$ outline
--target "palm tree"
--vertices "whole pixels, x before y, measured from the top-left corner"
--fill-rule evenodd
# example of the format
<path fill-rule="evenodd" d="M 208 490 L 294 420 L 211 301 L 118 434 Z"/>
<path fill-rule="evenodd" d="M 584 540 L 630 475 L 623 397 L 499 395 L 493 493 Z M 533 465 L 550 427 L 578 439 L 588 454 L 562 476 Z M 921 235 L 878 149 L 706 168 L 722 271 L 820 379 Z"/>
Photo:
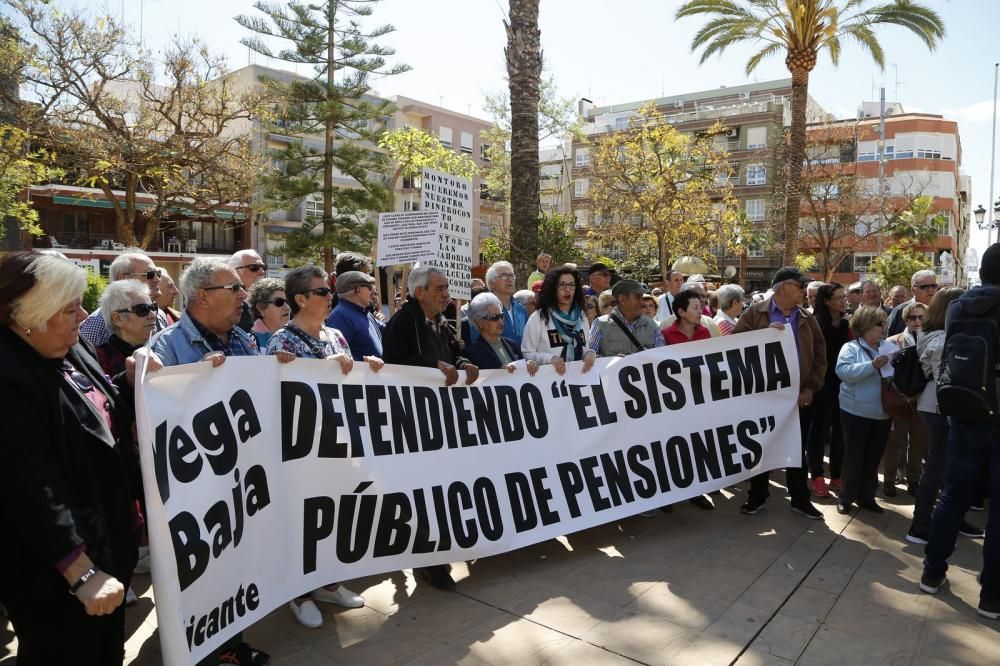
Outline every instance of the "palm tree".
<path fill-rule="evenodd" d="M 505 24 L 508 39 L 505 51 L 509 83 L 511 110 L 511 223 L 510 227 L 512 264 L 518 277 L 518 285 L 522 287 L 534 264 L 540 206 L 538 149 L 539 135 L 538 111 L 542 68 L 542 54 L 538 21 L 540 0 L 509 0 L 509 19 Z"/>
<path fill-rule="evenodd" d="M 806 112 L 809 78 L 821 51 L 827 51 L 833 63 L 838 64 L 843 38 L 851 38 L 866 50 L 880 67 L 884 68 L 885 55 L 873 28 L 883 24 L 900 26 L 912 31 L 932 51 L 945 31 L 943 21 L 935 11 L 911 0 L 887 0 L 876 6 L 866 7 L 870 0 L 689 0 L 676 13 L 677 18 L 706 14 L 710 19 L 692 39 L 692 52 L 702 48 L 701 62 L 731 46 L 749 42 L 762 46 L 747 62 L 746 71 L 749 76 L 766 57 L 784 52 L 786 65 L 792 76 L 791 121 L 786 179 L 785 218 L 782 230 L 785 264 L 791 264 L 796 256 L 802 173 L 806 139 Z"/>

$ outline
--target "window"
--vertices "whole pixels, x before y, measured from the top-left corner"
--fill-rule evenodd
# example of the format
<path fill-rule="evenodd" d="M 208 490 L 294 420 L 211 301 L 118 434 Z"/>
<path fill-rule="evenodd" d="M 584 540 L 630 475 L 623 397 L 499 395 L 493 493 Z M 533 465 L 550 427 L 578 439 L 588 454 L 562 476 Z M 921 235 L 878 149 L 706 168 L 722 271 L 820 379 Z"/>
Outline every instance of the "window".
<path fill-rule="evenodd" d="M 748 164 L 746 172 L 746 185 L 762 185 L 766 184 L 766 169 L 765 164 L 757 163 L 755 164 Z"/>
<path fill-rule="evenodd" d="M 406 199 L 403 203 L 403 211 L 406 212 L 419 210 L 419 201 L 413 201 Z"/>
<path fill-rule="evenodd" d="M 748 220 L 756 222 L 763 221 L 765 218 L 765 200 L 761 199 L 756 199 L 752 200 L 746 200 L 745 205 L 746 215 Z"/>
<path fill-rule="evenodd" d="M 306 219 L 312 220 L 315 219 L 322 219 L 322 201 L 312 200 L 307 199 L 304 203 L 304 212 Z"/>
<path fill-rule="evenodd" d="M 415 175 L 413 176 L 404 176 L 402 180 L 402 189 L 418 189 L 421 187 L 420 176 Z"/>
<path fill-rule="evenodd" d="M 752 127 L 747 129 L 747 149 L 765 148 L 767 145 L 767 127 Z"/>
<path fill-rule="evenodd" d="M 827 182 L 829 183 L 822 183 L 814 184 L 811 189 L 812 197 L 814 199 L 823 200 L 836 199 L 839 195 L 839 183 Z"/>
<path fill-rule="evenodd" d="M 589 158 L 589 148 L 577 148 L 575 155 L 575 165 L 578 167 L 586 167 L 590 165 Z"/>
<path fill-rule="evenodd" d="M 748 249 L 748 258 L 763 258 L 766 256 L 764 251 L 763 244 L 754 242 L 750 242 Z"/>
<path fill-rule="evenodd" d="M 585 178 L 582 178 L 575 181 L 574 186 L 574 196 L 579 198 L 586 196 L 587 192 L 589 188 L 589 180 Z"/>
<path fill-rule="evenodd" d="M 871 262 L 876 258 L 877 254 L 873 253 L 854 253 L 854 272 L 863 273 L 871 272 L 869 270 Z"/>
<path fill-rule="evenodd" d="M 483 161 L 490 162 L 491 160 L 489 154 L 490 145 L 481 143 L 480 146 L 480 154 Z"/>
<path fill-rule="evenodd" d="M 629 124 L 629 118 L 626 116 L 620 116 L 615 118 L 614 123 L 614 129 L 617 131 L 627 129 Z"/>
<path fill-rule="evenodd" d="M 453 133 L 451 128 L 444 126 L 439 126 L 439 139 L 443 146 L 447 148 L 453 148 Z"/>
<path fill-rule="evenodd" d="M 461 142 L 460 146 L 461 152 L 469 154 L 473 153 L 473 137 L 472 133 L 466 132 L 461 132 Z"/>

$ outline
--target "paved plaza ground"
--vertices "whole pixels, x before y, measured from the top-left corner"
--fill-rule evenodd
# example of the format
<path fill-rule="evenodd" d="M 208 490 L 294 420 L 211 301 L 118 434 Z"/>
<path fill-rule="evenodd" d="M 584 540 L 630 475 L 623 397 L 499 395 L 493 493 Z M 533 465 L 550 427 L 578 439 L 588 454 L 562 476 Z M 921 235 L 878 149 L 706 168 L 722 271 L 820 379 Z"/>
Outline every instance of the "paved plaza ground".
<path fill-rule="evenodd" d="M 507 554 L 452 566 L 458 592 L 444 593 L 415 582 L 409 572 L 396 572 L 347 582 L 349 587 L 365 597 L 366 607 L 352 611 L 320 604 L 327 623 L 319 630 L 302 629 L 283 606 L 245 633 L 250 643 L 272 653 L 274 664 L 304 666 L 327 664 L 573 664 L 839 664 L 943 665 L 1000 663 L 1000 624 L 976 616 L 983 542 L 960 537 L 946 586 L 935 598 L 918 591 L 923 549 L 903 541 L 913 509 L 906 496 L 885 502 L 886 514 L 838 515 L 832 501 L 820 503 L 826 522 L 808 520 L 792 513 L 781 488 L 774 487 L 768 505 L 754 517 L 738 514 L 745 496 L 742 487 L 714 497 L 719 509 L 711 514 L 684 502 L 670 514 L 630 518 Z M 128 610 L 127 664 L 149 666 L 161 663 L 149 576 L 139 575 L 134 585 L 140 602 Z M 9 624 L 0 630 L 0 665 L 14 664 L 16 642 Z M 971 513 L 970 520 L 983 527 L 986 513 Z"/>

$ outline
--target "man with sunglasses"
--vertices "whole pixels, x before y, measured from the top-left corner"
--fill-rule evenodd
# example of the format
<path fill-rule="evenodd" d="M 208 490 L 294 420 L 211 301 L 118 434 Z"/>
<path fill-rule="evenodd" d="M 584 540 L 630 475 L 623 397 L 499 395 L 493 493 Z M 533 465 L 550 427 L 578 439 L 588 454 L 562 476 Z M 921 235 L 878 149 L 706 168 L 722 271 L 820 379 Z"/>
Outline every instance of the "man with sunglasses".
<path fill-rule="evenodd" d="M 888 316 L 886 327 L 886 336 L 889 337 L 901 333 L 906 327 L 906 323 L 902 315 L 904 308 L 913 303 L 920 303 L 928 307 L 939 289 L 935 273 L 931 270 L 922 270 L 914 273 L 911 279 L 913 298 L 895 307 Z"/>
<path fill-rule="evenodd" d="M 113 261 L 109 268 L 109 277 L 112 283 L 121 280 L 139 280 L 144 282 L 148 285 L 150 298 L 155 302 L 159 296 L 162 271 L 156 267 L 152 260 L 146 255 L 140 252 L 128 252 L 120 255 Z M 79 329 L 80 336 L 88 341 L 96 348 L 106 344 L 111 336 L 111 332 L 99 308 L 85 319 Z M 168 325 L 163 311 L 157 311 L 155 331 L 164 330 Z"/>
<path fill-rule="evenodd" d="M 239 250 L 231 256 L 228 262 L 235 270 L 240 280 L 248 293 L 254 283 L 266 276 L 266 265 L 259 254 L 253 249 Z M 253 314 L 248 304 L 244 301 L 238 326 L 246 332 L 250 333 L 254 323 Z"/>

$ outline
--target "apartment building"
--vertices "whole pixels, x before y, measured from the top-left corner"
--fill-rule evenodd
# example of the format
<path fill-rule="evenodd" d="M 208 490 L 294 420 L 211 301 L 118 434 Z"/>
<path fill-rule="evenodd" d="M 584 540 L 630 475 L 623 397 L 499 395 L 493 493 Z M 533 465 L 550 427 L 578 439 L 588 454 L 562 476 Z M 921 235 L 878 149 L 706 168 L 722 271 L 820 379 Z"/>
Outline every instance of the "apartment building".
<path fill-rule="evenodd" d="M 884 131 L 882 135 L 880 106 L 878 102 L 866 102 L 861 105 L 857 118 L 812 124 L 807 129 L 810 144 L 815 144 L 833 135 L 841 136 L 843 149 L 826 154 L 822 160 L 829 173 L 842 177 L 846 173 L 858 182 L 853 186 L 857 192 L 868 193 L 878 205 L 857 220 L 857 236 L 845 239 L 851 251 L 833 270 L 831 279 L 844 284 L 874 277 L 869 270 L 870 262 L 895 241 L 892 236 L 879 230 L 916 196 L 932 197 L 931 217 L 937 216 L 940 223 L 936 239 L 918 246 L 933 263 L 941 284 L 965 284 L 965 259 L 970 240 L 971 180 L 961 171 L 962 149 L 958 123 L 935 114 L 906 112 L 900 103 L 886 104 Z M 804 203 L 802 210 L 803 224 L 811 224 L 809 207 Z M 822 266 L 817 266 L 816 276 L 821 278 Z"/>
<path fill-rule="evenodd" d="M 660 97 L 652 101 L 668 122 L 681 131 L 693 133 L 706 130 L 720 121 L 727 127 L 726 135 L 718 138 L 718 145 L 730 153 L 734 191 L 751 222 L 762 226 L 767 223 L 770 202 L 774 195 L 776 182 L 774 177 L 779 146 L 790 120 L 791 79 L 782 79 Z M 613 105 L 595 106 L 583 99 L 579 108 L 585 139 L 573 142 L 571 166 L 573 190 L 571 207 L 579 234 L 585 234 L 591 223 L 586 198 L 588 187 L 589 150 L 588 139 L 627 128 L 631 119 L 649 99 Z M 766 252 L 763 247 L 751 248 L 746 257 L 732 256 L 719 247 L 712 250 L 720 275 L 730 276 L 750 289 L 766 287 L 771 274 L 780 266 L 780 256 Z M 816 121 L 830 118 L 811 97 L 808 101 L 807 117 Z M 614 258 L 621 248 L 604 248 L 604 254 Z M 692 254 L 705 253 L 704 249 L 692 248 Z"/>

